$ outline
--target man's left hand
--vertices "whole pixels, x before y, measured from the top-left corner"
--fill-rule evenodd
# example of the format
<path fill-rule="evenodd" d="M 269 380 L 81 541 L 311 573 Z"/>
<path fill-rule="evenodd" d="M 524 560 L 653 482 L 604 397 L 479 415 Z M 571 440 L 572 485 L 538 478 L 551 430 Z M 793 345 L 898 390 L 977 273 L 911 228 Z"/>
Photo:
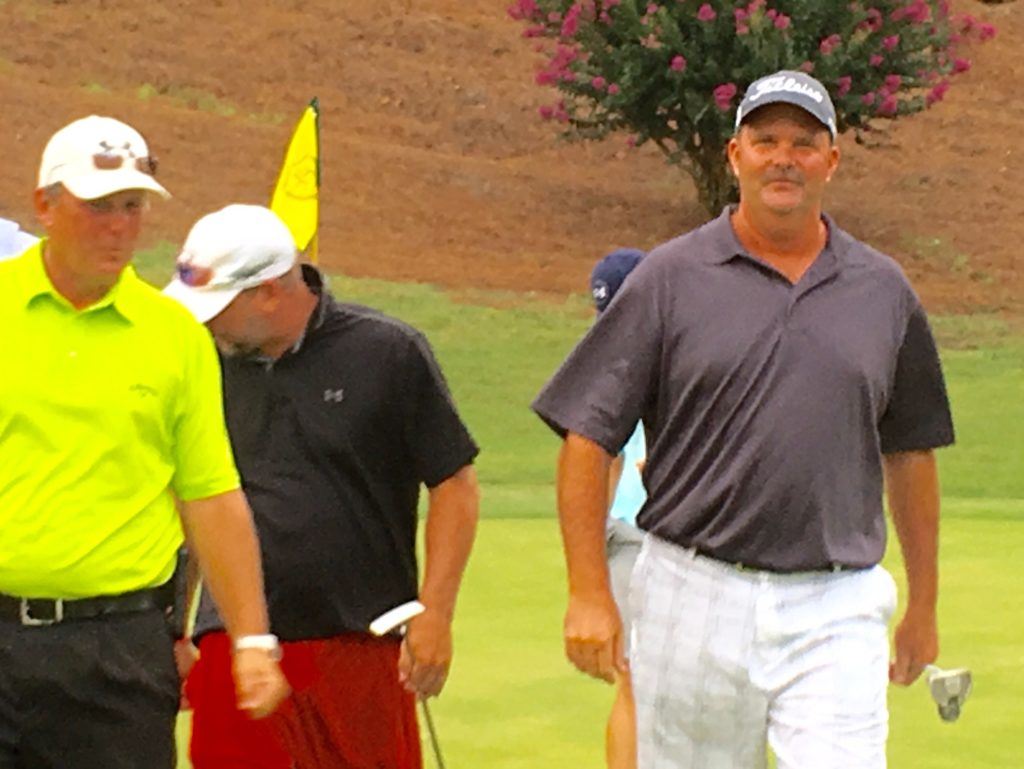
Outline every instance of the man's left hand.
<path fill-rule="evenodd" d="M 438 695 L 445 684 L 452 657 L 451 621 L 440 613 L 428 608 L 424 612 L 410 621 L 402 644 L 399 665 L 399 679 L 406 689 L 422 699 Z"/>
<path fill-rule="evenodd" d="M 908 686 L 918 679 L 926 666 L 934 662 L 937 658 L 939 649 L 937 625 L 934 613 L 916 613 L 908 610 L 898 625 L 894 635 L 895 658 L 890 664 L 889 678 L 893 684 Z"/>

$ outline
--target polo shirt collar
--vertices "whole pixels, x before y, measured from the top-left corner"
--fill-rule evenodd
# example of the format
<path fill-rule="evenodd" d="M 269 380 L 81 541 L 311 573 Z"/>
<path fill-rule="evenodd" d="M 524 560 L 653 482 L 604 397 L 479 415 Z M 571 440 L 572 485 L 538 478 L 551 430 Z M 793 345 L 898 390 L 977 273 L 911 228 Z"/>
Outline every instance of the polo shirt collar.
<path fill-rule="evenodd" d="M 302 279 L 317 298 L 317 303 L 302 333 L 293 345 L 281 356 L 282 358 L 299 353 L 307 339 L 322 326 L 326 318 L 329 307 L 333 301 L 332 297 L 324 288 L 325 281 L 321 272 L 311 264 L 302 264 L 301 269 Z M 272 366 L 277 362 L 270 358 L 258 357 L 257 361 L 268 366 Z"/>
<path fill-rule="evenodd" d="M 317 296 L 318 302 L 308 322 L 303 338 L 312 332 L 318 330 L 325 322 L 329 307 L 333 302 L 332 296 L 325 289 L 325 281 L 323 275 L 315 266 L 308 264 L 303 264 L 301 270 L 302 278 L 311 291 Z"/>
<path fill-rule="evenodd" d="M 144 283 L 137 275 L 133 266 L 128 264 L 114 285 L 100 300 L 76 312 L 89 312 L 111 307 L 128 322 L 135 322 L 144 310 L 141 305 Z M 29 248 L 22 256 L 22 296 L 26 307 L 39 296 L 49 296 L 60 305 L 73 309 L 71 304 L 53 285 L 45 269 L 43 257 L 46 242 L 45 238 Z"/>
<path fill-rule="evenodd" d="M 751 254 L 740 243 L 731 222 L 731 216 L 736 209 L 734 205 L 727 205 L 721 215 L 707 224 L 708 232 L 708 239 L 706 247 L 703 251 L 706 262 L 710 264 L 725 264 L 738 256 L 763 264 L 762 260 Z M 831 216 L 823 212 L 822 217 L 826 225 L 828 237 L 823 250 L 811 268 L 816 272 L 825 267 L 830 273 L 838 269 L 849 248 L 849 236 L 837 226 Z"/>

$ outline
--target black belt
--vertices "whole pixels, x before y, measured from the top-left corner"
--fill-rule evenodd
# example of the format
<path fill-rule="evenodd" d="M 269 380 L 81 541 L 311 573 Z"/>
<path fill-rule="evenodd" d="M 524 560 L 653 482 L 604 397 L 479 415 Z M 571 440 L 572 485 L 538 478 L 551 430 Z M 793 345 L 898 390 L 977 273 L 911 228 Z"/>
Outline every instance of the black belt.
<path fill-rule="evenodd" d="M 17 622 L 24 626 L 47 626 L 69 621 L 91 619 L 112 615 L 145 611 L 154 609 L 167 610 L 174 598 L 169 594 L 168 585 L 128 592 L 123 594 L 79 599 L 61 599 L 21 598 L 0 593 L 0 621 Z"/>
<path fill-rule="evenodd" d="M 699 547 L 693 547 L 692 549 L 696 555 L 733 568 L 739 571 L 754 572 L 764 572 L 774 574 L 812 574 L 860 571 L 870 567 L 849 565 L 838 563 L 833 563 L 826 566 L 812 567 L 796 570 L 782 570 L 761 565 L 741 562 L 723 558 Z"/>

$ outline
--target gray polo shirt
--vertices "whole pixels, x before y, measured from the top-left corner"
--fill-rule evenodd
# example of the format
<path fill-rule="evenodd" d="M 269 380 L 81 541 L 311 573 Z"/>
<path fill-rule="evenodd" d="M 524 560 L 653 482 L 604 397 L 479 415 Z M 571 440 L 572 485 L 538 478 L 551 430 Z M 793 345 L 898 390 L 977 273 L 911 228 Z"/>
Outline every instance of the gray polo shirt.
<path fill-rule="evenodd" d="M 649 496 L 637 524 L 660 537 L 727 562 L 780 572 L 868 566 L 878 562 L 885 548 L 881 460 L 882 453 L 936 448 L 953 442 L 952 420 L 936 347 L 922 306 L 896 262 L 849 236 L 827 216 L 828 244 L 796 285 L 742 248 L 733 231 L 727 210 L 717 219 L 652 251 L 631 275 L 607 309 L 536 398 L 532 408 L 558 433 L 575 432 L 596 442 L 613 455 L 619 451 L 639 418 L 645 425 L 649 453 L 643 475 Z"/>

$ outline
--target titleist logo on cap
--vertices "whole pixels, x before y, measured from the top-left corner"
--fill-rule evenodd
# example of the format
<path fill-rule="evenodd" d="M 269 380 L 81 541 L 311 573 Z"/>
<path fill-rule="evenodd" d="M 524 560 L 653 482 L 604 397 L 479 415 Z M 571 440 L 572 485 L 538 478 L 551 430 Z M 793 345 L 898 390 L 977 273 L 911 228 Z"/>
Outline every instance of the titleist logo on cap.
<path fill-rule="evenodd" d="M 747 96 L 747 100 L 752 102 L 769 93 L 784 92 L 798 93 L 810 97 L 819 104 L 824 101 L 824 93 L 810 85 L 801 82 L 790 76 L 773 76 L 756 83 L 754 93 Z"/>

